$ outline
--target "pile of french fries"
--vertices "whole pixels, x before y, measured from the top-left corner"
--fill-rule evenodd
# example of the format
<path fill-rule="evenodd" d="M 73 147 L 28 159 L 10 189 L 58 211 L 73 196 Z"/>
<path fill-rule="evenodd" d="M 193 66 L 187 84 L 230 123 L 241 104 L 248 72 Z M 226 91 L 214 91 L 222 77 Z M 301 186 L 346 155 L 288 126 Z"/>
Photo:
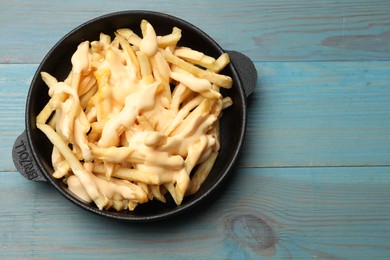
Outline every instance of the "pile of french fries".
<path fill-rule="evenodd" d="M 229 62 L 229 56 L 225 53 L 216 59 L 201 52 L 179 45 L 181 29 L 174 27 L 171 34 L 158 36 L 149 21 L 143 20 L 140 24 L 142 35 L 138 35 L 128 28 L 116 30 L 114 38 L 101 32 L 99 40 L 81 42 L 72 57 L 72 69 L 66 79 L 60 81 L 46 72 L 41 72 L 41 77 L 48 87 L 49 101 L 36 118 L 37 127 L 44 133 L 53 145 L 52 160 L 54 178 L 63 179 L 71 192 L 81 200 L 87 202 L 94 202 L 99 209 L 134 210 L 136 206 L 154 199 L 166 203 L 166 195 L 170 194 L 177 205 L 181 204 L 184 197 L 197 192 L 211 171 L 219 152 L 219 120 L 223 110 L 233 104 L 230 97 L 221 97 L 220 88 L 231 88 L 233 83 L 230 77 L 219 73 Z"/>

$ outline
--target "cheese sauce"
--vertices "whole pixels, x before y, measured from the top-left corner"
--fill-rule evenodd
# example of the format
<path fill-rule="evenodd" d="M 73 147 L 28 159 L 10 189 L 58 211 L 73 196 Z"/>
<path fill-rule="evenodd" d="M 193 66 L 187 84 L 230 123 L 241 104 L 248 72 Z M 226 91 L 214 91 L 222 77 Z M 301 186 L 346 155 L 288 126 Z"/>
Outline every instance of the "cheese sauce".
<path fill-rule="evenodd" d="M 89 70 L 89 43 L 90 42 L 86 41 L 79 45 L 76 51 L 73 55 L 71 59 L 71 62 L 73 67 L 72 69 L 73 73 L 77 73 L 80 74 Z"/>
<path fill-rule="evenodd" d="M 151 24 L 147 23 L 146 27 L 146 31 L 144 36 L 140 44 L 140 50 L 148 56 L 152 56 L 155 55 L 158 49 L 157 38 L 156 34 Z"/>
<path fill-rule="evenodd" d="M 158 174 L 161 184 L 170 183 L 177 183 L 178 187 L 185 189 L 189 184 L 189 173 L 185 169 L 191 169 L 201 160 L 205 160 L 207 155 L 213 151 L 217 142 L 214 136 L 205 133 L 216 124 L 217 116 L 208 113 L 200 113 L 185 125 L 174 131 L 164 134 L 160 131 L 169 127 L 169 123 L 174 119 L 177 112 L 170 109 L 171 94 L 166 94 L 166 90 L 169 89 L 169 77 L 197 93 L 208 91 L 212 88 L 210 81 L 198 78 L 189 73 L 178 71 L 172 72 L 168 64 L 159 52 L 156 34 L 152 26 L 148 23 L 139 47 L 157 67 L 154 72 L 158 81 L 151 84 L 146 84 L 136 76 L 135 66 L 125 59 L 122 52 L 106 48 L 104 60 L 96 69 L 100 71 L 109 70 L 109 90 L 100 92 L 100 98 L 107 101 L 110 105 L 106 120 L 100 138 L 94 146 L 103 149 L 102 155 L 110 164 L 125 161 L 135 151 L 141 155 L 142 163 L 132 163 L 132 167 L 146 173 L 151 172 Z M 72 192 L 86 202 L 93 201 L 86 190 L 87 185 L 96 187 L 107 199 L 125 199 L 146 202 L 148 199 L 140 187 L 127 181 L 107 180 L 92 174 L 93 168 L 86 162 L 85 167 L 92 177 L 84 180 L 88 183 L 81 183 L 78 176 L 72 175 L 67 178 L 67 185 Z M 89 42 L 83 42 L 71 58 L 74 73 L 82 73 L 90 69 Z M 73 102 L 67 101 L 62 104 L 60 117 L 62 135 L 69 136 L 70 114 L 71 106 L 79 100 L 73 100 Z M 141 115 L 145 116 L 150 122 L 154 122 L 154 129 L 150 131 L 138 131 L 135 126 L 139 123 L 136 118 Z M 76 139 L 88 161 L 92 156 L 84 137 L 80 134 Z M 96 117 L 96 109 L 92 109 L 91 115 L 87 115 L 89 120 Z M 125 138 L 128 148 L 121 147 L 121 143 Z M 82 128 L 81 123 L 77 122 L 75 129 Z M 59 155 L 54 155 L 55 159 Z M 55 89 L 49 91 L 55 92 Z"/>

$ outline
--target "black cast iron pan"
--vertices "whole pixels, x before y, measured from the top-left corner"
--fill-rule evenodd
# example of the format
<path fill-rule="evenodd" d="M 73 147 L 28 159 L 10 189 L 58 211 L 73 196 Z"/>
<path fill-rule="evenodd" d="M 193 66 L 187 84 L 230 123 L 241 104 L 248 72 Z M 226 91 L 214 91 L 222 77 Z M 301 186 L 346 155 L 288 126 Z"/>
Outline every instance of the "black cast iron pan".
<path fill-rule="evenodd" d="M 208 200 L 212 200 L 215 195 L 215 191 L 223 186 L 224 181 L 232 172 L 244 139 L 246 128 L 247 110 L 247 97 L 254 91 L 257 80 L 257 73 L 253 63 L 249 58 L 239 52 L 223 50 L 214 40 L 198 28 L 182 19 L 158 12 L 144 11 L 126 11 L 109 14 L 89 21 L 76 28 L 61 39 L 49 52 L 39 66 L 32 81 L 27 98 L 25 117 L 26 130 L 16 139 L 12 152 L 15 165 L 18 171 L 26 178 L 33 181 L 46 181 L 50 183 L 65 197 L 82 208 L 100 215 L 115 219 L 137 222 L 155 221 L 178 215 Z M 139 206 L 132 212 L 128 211 L 118 212 L 107 210 L 99 210 L 95 205 L 82 202 L 72 195 L 63 182 L 52 177 L 51 155 L 52 145 L 41 131 L 37 129 L 35 119 L 49 99 L 46 87 L 40 76 L 40 72 L 46 71 L 60 80 L 64 79 L 71 68 L 71 56 L 81 42 L 87 40 L 91 41 L 98 40 L 101 32 L 112 35 L 115 30 L 121 28 L 130 28 L 140 35 L 139 26 L 142 19 L 148 20 L 154 27 L 158 35 L 170 34 L 174 25 L 182 30 L 182 38 L 179 43 L 183 46 L 187 46 L 205 53 L 216 58 L 224 52 L 228 52 L 232 63 L 221 72 L 232 77 L 234 84 L 230 90 L 224 90 L 221 94 L 231 96 L 234 105 L 224 111 L 221 121 L 221 148 L 216 163 L 207 179 L 201 188 L 195 195 L 185 198 L 181 206 L 176 206 L 174 202 L 168 198 L 165 204 L 152 201 Z"/>

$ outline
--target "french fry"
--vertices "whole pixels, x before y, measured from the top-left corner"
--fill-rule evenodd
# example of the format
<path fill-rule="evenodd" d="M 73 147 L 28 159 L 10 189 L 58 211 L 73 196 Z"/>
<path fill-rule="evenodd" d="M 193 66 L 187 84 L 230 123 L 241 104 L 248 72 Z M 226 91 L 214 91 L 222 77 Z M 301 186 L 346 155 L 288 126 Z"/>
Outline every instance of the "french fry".
<path fill-rule="evenodd" d="M 117 50 L 118 50 L 120 45 L 119 42 L 118 38 L 116 37 L 115 36 L 111 43 L 111 45 L 110 43 L 111 47 L 115 47 L 112 49 Z"/>
<path fill-rule="evenodd" d="M 82 108 L 82 109 L 86 110 L 87 108 L 88 103 L 91 98 L 95 95 L 98 90 L 98 85 L 96 84 L 94 84 L 88 91 L 81 96 L 80 97 L 80 104 Z"/>
<path fill-rule="evenodd" d="M 82 77 L 79 85 L 78 92 L 79 97 L 83 96 L 86 93 L 94 86 L 96 85 L 96 79 L 92 74 L 88 74 L 87 76 Z"/>
<path fill-rule="evenodd" d="M 110 180 L 115 168 L 115 164 L 110 162 L 103 162 L 104 166 L 105 176 L 107 180 Z"/>
<path fill-rule="evenodd" d="M 133 211 L 139 203 L 133 201 L 129 201 L 127 207 L 129 211 Z"/>
<path fill-rule="evenodd" d="M 203 53 L 184 47 L 179 48 L 175 49 L 174 54 L 175 55 L 180 58 L 193 64 L 195 64 L 207 69 L 216 73 L 218 73 L 223 69 L 230 63 L 230 59 L 228 54 L 226 53 L 221 54 L 218 58 L 219 59 L 214 59 L 214 58 L 203 54 Z"/>
<path fill-rule="evenodd" d="M 179 110 L 175 117 L 166 128 L 162 130 L 162 134 L 163 133 L 168 136 L 169 135 L 173 132 L 184 119 L 189 113 L 201 103 L 204 98 L 200 95 L 197 96 L 197 97 L 193 99 L 184 106 Z"/>
<path fill-rule="evenodd" d="M 199 165 L 197 169 L 194 173 L 191 178 L 190 188 L 187 191 L 186 195 L 192 195 L 196 193 L 204 182 L 211 171 L 212 168 L 218 155 L 219 154 L 215 152 L 210 155 L 209 159 Z"/>
<path fill-rule="evenodd" d="M 171 105 L 170 103 L 170 108 L 175 114 L 179 111 L 180 107 L 180 106 L 184 101 L 188 99 L 188 96 L 192 95 L 193 93 L 191 90 L 184 85 L 182 84 L 177 84 L 173 91 L 172 96 Z"/>
<path fill-rule="evenodd" d="M 215 84 L 211 84 L 208 80 L 204 79 L 201 79 L 196 77 L 184 70 L 176 66 L 173 66 L 171 74 L 171 78 L 183 84 L 194 92 L 200 93 L 200 94 L 206 98 L 211 99 L 219 99 L 221 98 L 221 94 L 219 93 L 219 89 L 216 89 L 216 85 Z"/>
<path fill-rule="evenodd" d="M 186 192 L 190 184 L 190 178 L 188 174 L 185 169 L 182 169 L 177 175 L 175 182 L 176 182 L 175 189 L 175 203 L 179 206 L 182 202 L 184 198 Z"/>
<path fill-rule="evenodd" d="M 110 45 L 111 43 L 111 38 L 110 36 L 103 33 L 100 33 L 99 37 L 99 41 L 104 45 Z"/>
<path fill-rule="evenodd" d="M 91 145 L 91 150 L 92 154 L 94 157 L 104 161 L 115 163 L 127 162 L 132 163 L 144 163 L 145 159 L 145 155 L 134 149 L 129 147 L 116 147 L 114 146 L 106 148 L 100 147 L 96 145 Z"/>
<path fill-rule="evenodd" d="M 139 50 L 139 45 L 140 47 L 141 41 L 142 39 L 136 34 L 131 30 L 127 28 L 117 29 L 117 33 L 126 39 L 132 45 L 137 47 L 137 50 Z"/>
<path fill-rule="evenodd" d="M 214 63 L 214 65 L 211 69 L 215 72 L 218 73 L 223 69 L 230 63 L 230 59 L 228 54 L 227 53 L 223 53 Z"/>
<path fill-rule="evenodd" d="M 154 198 L 160 201 L 161 202 L 165 203 L 166 201 L 166 199 L 162 193 L 160 188 L 161 186 L 154 185 L 150 185 L 149 187 L 150 191 L 153 196 L 153 198 Z"/>
<path fill-rule="evenodd" d="M 59 102 L 61 103 L 65 101 L 67 97 L 67 93 L 61 93 L 55 94 L 53 93 L 52 97 L 42 110 L 41 110 L 36 119 L 37 123 L 46 123 L 46 122 L 56 108 L 53 104 L 55 102 Z M 58 84 L 58 81 L 53 77 L 50 74 L 42 72 L 41 75 L 44 81 L 50 89 L 54 89 Z"/>
<path fill-rule="evenodd" d="M 180 124 L 171 134 L 172 135 L 179 135 L 187 132 L 192 130 L 195 126 L 194 124 L 196 124 L 198 128 L 199 126 L 201 121 L 203 121 L 208 115 L 208 111 L 210 110 L 211 106 L 210 101 L 207 99 L 203 99 L 200 103 Z"/>
<path fill-rule="evenodd" d="M 47 125 L 38 123 L 37 126 L 47 137 L 55 147 L 59 150 L 62 155 L 68 162 L 73 172 L 79 179 L 82 185 L 89 196 L 95 203 L 99 209 L 103 208 L 107 202 L 107 198 L 102 194 L 100 192 L 97 188 L 95 183 L 91 177 L 91 173 L 87 172 L 65 142 L 61 138 L 54 130 Z"/>
<path fill-rule="evenodd" d="M 140 78 L 140 70 L 138 60 L 134 51 L 131 47 L 128 41 L 125 40 L 121 35 L 117 34 L 116 35 L 116 36 L 118 39 L 120 45 L 124 51 L 126 55 L 127 66 L 129 66 L 131 67 L 133 71 L 135 71 L 137 78 Z"/>
<path fill-rule="evenodd" d="M 127 207 L 127 203 L 122 202 L 124 201 L 118 200 L 114 200 L 113 203 L 112 207 L 117 211 L 121 211 Z"/>
<path fill-rule="evenodd" d="M 48 73 L 46 72 L 40 72 L 42 80 L 46 83 L 46 85 L 50 88 L 54 87 L 58 82 L 57 79 Z"/>
<path fill-rule="evenodd" d="M 52 174 L 54 178 L 59 179 L 63 178 L 64 177 L 68 174 L 71 169 L 69 164 L 68 161 L 64 160 L 56 167 L 56 169 L 53 174 Z"/>
<path fill-rule="evenodd" d="M 170 71 L 171 71 L 168 63 L 164 58 L 160 52 L 157 52 L 154 56 L 150 58 L 150 61 L 152 65 L 153 73 L 155 78 L 165 83 L 170 83 Z"/>
<path fill-rule="evenodd" d="M 191 145 L 188 150 L 188 154 L 185 161 L 185 168 L 187 173 L 190 173 L 195 166 L 200 162 L 200 158 L 206 149 L 208 145 L 208 139 L 206 136 L 202 136 L 199 141 Z"/>
<path fill-rule="evenodd" d="M 165 50 L 160 50 L 164 56 L 167 60 L 169 62 L 183 69 L 200 78 L 203 78 L 208 80 L 212 83 L 214 83 L 222 87 L 229 88 L 231 88 L 233 83 L 232 79 L 228 76 L 218 74 L 214 72 L 203 70 L 189 63 L 169 52 Z"/>
<path fill-rule="evenodd" d="M 161 48 L 165 48 L 169 46 L 176 46 L 179 41 L 181 38 L 181 29 L 174 27 L 173 26 L 172 33 L 164 36 L 157 36 L 157 38 L 158 46 Z"/>
<path fill-rule="evenodd" d="M 225 109 L 231 106 L 232 104 L 233 106 L 233 102 L 231 98 L 230 97 L 226 97 L 222 99 L 222 109 Z"/>
<path fill-rule="evenodd" d="M 96 93 L 91 98 L 92 102 L 96 108 L 97 114 L 97 120 L 99 121 L 103 121 L 107 120 L 111 111 L 112 103 L 110 99 L 106 97 L 109 96 L 111 92 L 110 87 L 109 79 L 110 75 L 110 70 L 106 69 L 101 71 L 96 71 L 94 74 L 97 80 L 98 89 Z"/>
<path fill-rule="evenodd" d="M 148 57 L 142 52 L 137 50 L 136 55 L 137 56 L 140 69 L 140 72 L 142 80 L 145 84 L 150 84 L 154 82 L 154 77 L 153 79 L 152 70 L 149 61 Z"/>
<path fill-rule="evenodd" d="M 54 129 L 56 126 L 57 121 L 58 113 L 57 113 L 54 111 L 46 122 L 48 125 Z M 43 123 L 45 122 L 40 122 Z"/>
<path fill-rule="evenodd" d="M 215 62 L 216 60 L 212 57 L 208 56 L 201 52 L 194 50 L 191 49 L 187 47 L 181 47 L 175 49 L 174 54 L 178 57 L 183 59 L 193 64 L 199 65 L 205 68 L 210 69 L 213 71 L 217 71 L 215 69 Z"/>
<path fill-rule="evenodd" d="M 181 200 L 180 199 L 176 193 L 176 190 L 173 183 L 168 183 L 163 186 L 167 189 L 167 190 L 176 204 L 179 205 L 180 205 Z"/>
<path fill-rule="evenodd" d="M 49 118 L 53 112 L 53 110 L 48 102 L 42 110 L 41 110 L 36 119 L 37 123 L 46 123 L 46 122 Z"/>
<path fill-rule="evenodd" d="M 192 63 L 198 62 L 203 60 L 203 63 L 211 65 L 215 60 L 215 59 L 211 57 L 206 55 L 203 53 L 192 49 L 187 47 L 179 47 L 175 49 L 174 54 L 175 55 L 186 60 L 191 62 Z"/>
<path fill-rule="evenodd" d="M 152 200 L 153 199 L 153 195 L 150 191 L 149 193 L 149 186 L 145 183 L 141 182 L 137 182 L 137 184 L 144 192 L 147 195 L 148 199 L 148 200 Z"/>
<path fill-rule="evenodd" d="M 148 173 L 140 171 L 135 169 L 131 169 L 122 167 L 117 167 L 119 168 L 114 169 L 111 176 L 120 179 L 122 179 L 134 182 L 140 182 L 151 185 L 157 185 L 161 184 L 161 182 L 159 176 L 153 172 L 148 172 Z M 103 174 L 105 174 L 105 170 L 104 166 L 100 164 L 101 165 L 96 165 L 93 170 L 94 173 Z"/>

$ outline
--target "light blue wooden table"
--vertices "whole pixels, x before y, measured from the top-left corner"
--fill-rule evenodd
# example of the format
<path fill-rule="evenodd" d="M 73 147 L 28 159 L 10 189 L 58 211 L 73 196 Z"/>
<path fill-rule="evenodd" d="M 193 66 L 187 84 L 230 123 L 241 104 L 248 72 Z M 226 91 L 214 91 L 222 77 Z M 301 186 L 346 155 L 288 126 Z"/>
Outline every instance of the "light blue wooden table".
<path fill-rule="evenodd" d="M 119 1 L 59 1 L 27 0 L 5 1 L 0 2 L 0 248 L 0 259 L 240 259 L 279 258 L 304 259 L 309 258 L 332 259 L 389 259 L 390 255 L 390 2 L 386 0 L 369 1 L 355 0 L 332 1 L 328 0 L 307 1 L 301 0 L 189 1 Z M 145 9 L 163 12 L 185 19 L 201 28 L 218 41 L 223 48 L 243 52 L 254 61 L 259 75 L 256 89 L 249 103 L 248 130 L 238 168 L 221 197 L 209 207 L 180 221 L 149 224 L 145 225 L 118 223 L 87 212 L 69 202 L 47 183 L 35 183 L 28 181 L 16 172 L 11 156 L 12 143 L 24 129 L 24 110 L 27 91 L 34 72 L 47 51 L 67 32 L 87 20 L 111 12 L 130 9 Z"/>

